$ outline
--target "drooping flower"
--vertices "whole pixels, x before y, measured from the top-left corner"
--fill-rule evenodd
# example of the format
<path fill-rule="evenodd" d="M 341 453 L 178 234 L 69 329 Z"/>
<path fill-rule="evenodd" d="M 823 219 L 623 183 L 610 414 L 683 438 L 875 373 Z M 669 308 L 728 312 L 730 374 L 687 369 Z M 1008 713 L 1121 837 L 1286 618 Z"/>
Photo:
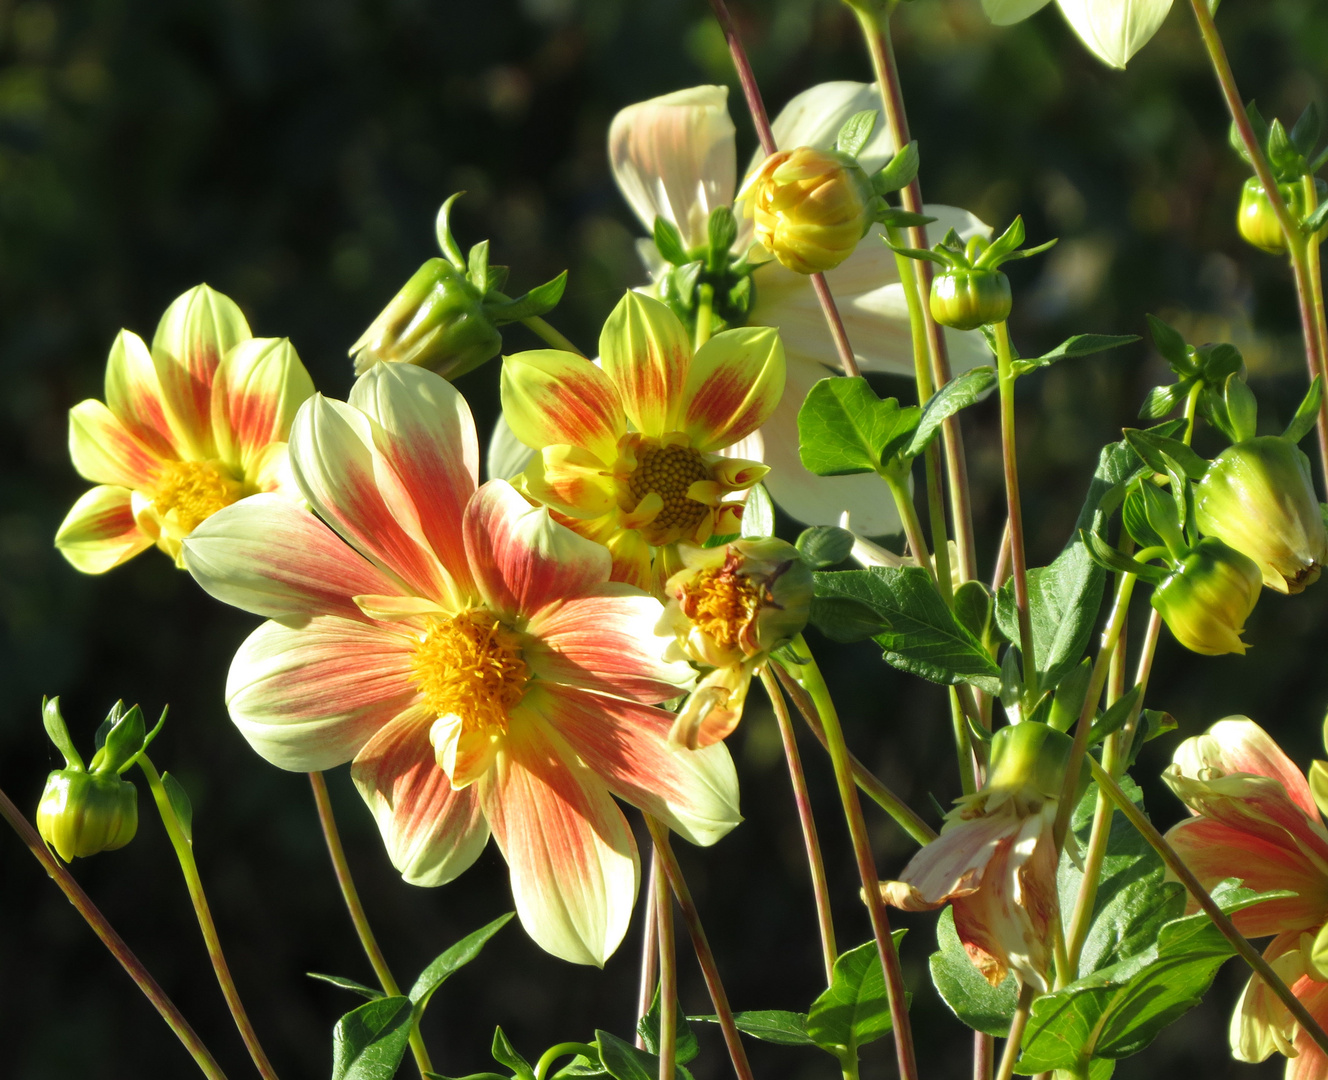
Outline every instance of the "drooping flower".
<path fill-rule="evenodd" d="M 1063 16 L 1086 47 L 1103 62 L 1114 68 L 1124 69 L 1128 60 L 1148 42 L 1161 26 L 1171 8 L 1172 0 L 1056 0 Z M 1027 18 L 1048 4 L 1051 0 L 982 0 L 987 16 L 997 25 L 1009 25 Z"/>
<path fill-rule="evenodd" d="M 1205 655 L 1244 654 L 1247 648 L 1241 637 L 1245 623 L 1256 605 L 1262 584 L 1260 568 L 1255 561 L 1213 536 L 1203 537 L 1153 592 L 1149 602 L 1163 617 L 1179 642 L 1192 651 Z"/>
<path fill-rule="evenodd" d="M 226 692 L 231 717 L 257 752 L 286 770 L 322 770 L 352 760 L 352 777 L 377 821 L 392 862 L 410 883 L 435 886 L 455 878 L 477 858 L 492 831 L 508 863 L 518 912 L 527 931 L 546 950 L 575 962 L 603 964 L 626 931 L 638 884 L 638 858 L 631 832 L 613 794 L 655 816 L 695 843 L 712 843 L 738 823 L 736 776 L 725 748 L 679 754 L 666 743 L 673 716 L 655 705 L 678 695 L 692 673 L 661 658 L 663 642 L 652 633 L 662 605 L 634 588 L 609 581 L 609 551 L 560 525 L 501 480 L 476 488 L 478 448 L 471 414 L 459 393 L 440 376 L 407 364 L 376 364 L 357 382 L 347 404 L 313 396 L 296 417 L 291 438 L 291 471 L 314 514 L 287 500 L 261 495 L 217 513 L 185 542 L 186 566 L 213 596 L 270 619 L 246 640 L 233 661 Z"/>
<path fill-rule="evenodd" d="M 669 578 L 665 586 L 666 608 L 657 630 L 674 638 L 671 655 L 710 668 L 681 707 L 670 736 L 672 744 L 693 749 L 707 746 L 726 738 L 740 721 L 751 678 L 772 650 L 802 631 L 806 624 L 813 592 L 812 573 L 793 546 L 779 539 L 741 540 L 711 549 L 680 545 L 683 568 Z"/>
<path fill-rule="evenodd" d="M 718 333 L 693 354 L 691 338 L 679 319 L 659 301 L 629 291 L 607 320 L 599 342 L 602 368 L 575 354 L 548 349 L 505 356 L 501 382 L 503 413 L 515 437 L 536 450 L 521 479 L 522 489 L 582 535 L 605 545 L 613 553 L 613 578 L 653 591 L 679 566 L 668 550 L 680 541 L 702 543 L 711 536 L 738 533 L 743 502 L 728 497 L 746 491 L 769 471 L 766 465 L 719 454 L 757 429 L 771 414 L 783 389 L 786 362 L 778 334 L 770 328 L 743 328 Z"/>
<path fill-rule="evenodd" d="M 931 910 L 951 902 L 956 932 L 974 966 L 992 986 L 999 986 L 1011 971 L 1039 992 L 1048 990 L 1051 962 L 1051 924 L 1058 915 L 1056 884 L 1057 855 L 1053 833 L 1061 784 L 1072 743 L 1069 737 L 1043 724 L 1028 721 L 999 729 L 993 739 L 988 779 L 981 792 L 958 799 L 938 838 L 921 849 L 907 864 L 899 880 L 880 883 L 882 898 L 891 905 L 910 911 Z"/>
<path fill-rule="evenodd" d="M 658 217 L 676 226 L 688 251 L 708 245 L 707 224 L 712 210 L 732 205 L 737 187 L 736 147 L 725 87 L 702 85 L 632 105 L 618 112 L 609 131 L 610 162 L 618 187 L 649 233 Z M 844 510 L 851 510 L 854 531 L 870 536 L 898 531 L 900 527 L 894 503 L 875 476 L 816 477 L 802 466 L 798 451 L 796 414 L 812 385 L 832 372 L 836 351 L 809 278 L 771 260 L 750 273 L 754 296 L 744 317 L 746 325 L 778 327 L 787 355 L 787 382 L 781 402 L 762 429 L 763 459 L 773 470 L 765 482 L 774 500 L 796 518 L 809 524 L 837 525 Z M 912 378 L 914 367 L 907 306 L 892 252 L 883 244 L 881 226 L 874 226 L 845 261 L 825 275 L 840 309 L 859 366 L 866 371 L 887 371 Z M 813 87 L 792 99 L 771 124 L 778 147 L 832 149 L 842 123 L 857 113 L 881 107 L 874 85 L 833 81 Z M 979 334 L 945 331 L 952 365 L 956 373 L 990 360 L 989 352 Z M 953 228 L 965 239 L 990 232 L 974 215 L 947 206 L 927 206 L 927 213 L 939 219 L 929 228 L 936 237 Z M 885 125 L 880 122 L 858 160 L 868 175 L 878 171 L 896 151 Z M 669 271 L 652 242 L 642 239 L 638 245 L 658 293 Z M 742 219 L 731 249 L 733 256 L 746 255 L 753 242 L 752 222 Z"/>
<path fill-rule="evenodd" d="M 1328 1023 L 1328 834 L 1320 814 L 1325 806 L 1306 779 L 1265 731 L 1245 717 L 1229 717 L 1179 746 L 1163 778 L 1194 815 L 1171 829 L 1166 837 L 1206 889 L 1227 878 L 1240 878 L 1246 887 L 1258 891 L 1291 891 L 1295 896 L 1266 900 L 1233 914 L 1233 922 L 1246 937 L 1275 936 L 1263 955 L 1320 1024 Z M 1250 980 L 1233 1015 L 1230 1031 L 1232 1054 L 1239 1060 L 1258 1063 L 1277 1051 L 1287 1055 L 1286 1080 L 1324 1080 L 1328 1075 L 1328 1059 L 1257 975 Z M 1316 771 L 1323 773 L 1324 763 L 1316 762 Z"/>
<path fill-rule="evenodd" d="M 101 574 L 155 544 L 181 565 L 181 540 L 219 509 L 251 494 L 289 489 L 285 444 L 295 411 L 314 389 L 307 372 L 287 339 L 255 339 L 235 302 L 202 284 L 174 300 L 160 321 L 150 350 L 137 335 L 122 329 L 111 349 L 105 379 L 105 403 L 90 398 L 70 409 L 70 454 L 78 474 L 98 484 L 76 502 L 57 532 L 55 545 L 78 570 Z"/>

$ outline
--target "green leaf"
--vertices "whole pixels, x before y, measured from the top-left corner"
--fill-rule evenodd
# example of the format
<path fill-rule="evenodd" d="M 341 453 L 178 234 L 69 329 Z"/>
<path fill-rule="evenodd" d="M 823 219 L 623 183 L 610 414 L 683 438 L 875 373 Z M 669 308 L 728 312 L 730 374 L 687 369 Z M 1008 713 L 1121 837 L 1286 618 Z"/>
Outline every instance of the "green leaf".
<path fill-rule="evenodd" d="M 980 641 L 947 608 L 925 569 L 913 566 L 815 573 L 816 600 L 812 609 L 812 621 L 831 635 L 837 627 L 835 620 L 878 619 L 883 629 L 872 635 L 884 651 L 885 659 L 894 666 L 946 686 L 966 681 L 991 694 L 999 691 L 1000 670 Z M 825 619 L 826 602 L 830 602 L 831 619 Z M 849 601 L 835 610 L 837 601 Z"/>
<path fill-rule="evenodd" d="M 1127 768 L 1132 767 L 1144 743 L 1175 730 L 1178 725 L 1176 718 L 1169 713 L 1156 710 L 1144 709 L 1140 715 L 1140 720 L 1130 750 L 1129 758 L 1126 763 Z"/>
<path fill-rule="evenodd" d="M 838 133 L 835 149 L 840 152 L 856 159 L 862 149 L 867 143 L 876 125 L 878 110 L 865 110 L 855 114 L 845 121 Z"/>
<path fill-rule="evenodd" d="M 44 727 L 52 742 L 64 757 L 67 768 L 84 770 L 84 763 L 76 749 L 61 713 L 58 696 L 49 699 L 43 698 L 42 710 Z"/>
<path fill-rule="evenodd" d="M 602 1063 L 609 1074 L 617 1080 L 657 1080 L 659 1073 L 658 1058 L 602 1030 L 596 1030 L 595 1035 Z M 685 1071 L 679 1069 L 680 1075 Z"/>
<path fill-rule="evenodd" d="M 162 784 L 185 840 L 192 845 L 192 804 L 186 791 L 176 777 L 168 771 L 161 775 Z"/>
<path fill-rule="evenodd" d="M 1282 436 L 1295 444 L 1301 441 L 1316 424 L 1324 388 L 1322 376 L 1316 375 L 1308 391 L 1299 405 L 1295 414 Z"/>
<path fill-rule="evenodd" d="M 409 993 L 409 998 L 415 1007 L 417 1016 L 423 1012 L 433 994 L 449 976 L 475 958 L 490 939 L 513 917 L 514 913 L 509 912 L 460 940 L 442 953 L 422 971 Z"/>
<path fill-rule="evenodd" d="M 816 1042 L 807 1031 L 807 1014 L 774 1010 L 757 1010 L 735 1014 L 734 1021 L 740 1031 L 760 1040 L 780 1045 L 793 1046 L 817 1046 Z M 689 1016 L 691 1021 L 719 1022 L 719 1018 L 714 1015 Z"/>
<path fill-rule="evenodd" d="M 662 258 L 667 262 L 681 267 L 691 261 L 680 233 L 676 226 L 665 218 L 657 216 L 654 223 L 653 234 L 654 243 Z"/>
<path fill-rule="evenodd" d="M 795 545 L 803 560 L 814 570 L 825 569 L 839 564 L 850 556 L 855 540 L 853 533 L 848 530 L 833 526 L 814 526 L 803 531 L 798 537 Z"/>
<path fill-rule="evenodd" d="M 1091 747 L 1121 728 L 1127 721 L 1134 709 L 1139 697 L 1141 687 L 1136 684 L 1108 708 L 1091 726 L 1088 738 Z"/>
<path fill-rule="evenodd" d="M 1192 480 L 1200 480 L 1207 470 L 1208 462 L 1180 440 L 1137 429 L 1125 429 L 1124 433 L 1127 441 L 1147 466 L 1156 473 L 1176 472 Z"/>
<path fill-rule="evenodd" d="M 1321 129 L 1320 118 L 1317 106 L 1312 100 L 1306 107 L 1293 127 L 1290 136 L 1292 143 L 1302 156 L 1309 157 L 1313 152 L 1319 140 Z"/>
<path fill-rule="evenodd" d="M 1017 1004 L 1018 992 L 1016 980 L 1011 973 L 999 987 L 992 987 L 972 964 L 955 930 L 952 908 L 947 907 L 939 916 L 937 928 L 938 951 L 931 955 L 929 965 L 933 983 L 945 1002 L 962 1022 L 969 1027 L 990 1035 L 1006 1037 Z"/>
<path fill-rule="evenodd" d="M 879 194 L 884 194 L 904 188 L 916 177 L 920 162 L 918 143 L 914 140 L 897 152 L 891 160 L 872 179 L 873 189 Z"/>
<path fill-rule="evenodd" d="M 761 539 L 773 536 L 775 531 L 774 508 L 773 503 L 764 485 L 758 483 L 752 487 L 748 495 L 741 519 L 741 539 Z"/>
<path fill-rule="evenodd" d="M 103 744 L 88 766 L 94 772 L 119 773 L 143 748 L 147 728 L 139 705 L 134 706 L 117 716 L 105 734 Z"/>
<path fill-rule="evenodd" d="M 933 223 L 938 219 L 929 215 L 915 213 L 887 206 L 877 214 L 875 220 L 884 225 L 893 228 L 913 228 Z"/>
<path fill-rule="evenodd" d="M 377 1000 L 385 997 L 382 991 L 364 985 L 348 978 L 315 972 L 306 972 L 307 976 L 358 994 L 370 1000 Z"/>
<path fill-rule="evenodd" d="M 563 271 L 557 277 L 534 288 L 521 296 L 511 300 L 485 301 L 483 307 L 484 315 L 497 326 L 543 315 L 552 310 L 561 300 L 567 281 L 567 271 Z"/>
<path fill-rule="evenodd" d="M 996 370 L 990 366 L 979 366 L 968 371 L 950 381 L 929 399 L 925 405 L 908 451 L 911 456 L 920 455 L 939 431 L 943 422 L 962 409 L 983 399 L 997 383 Z"/>
<path fill-rule="evenodd" d="M 798 413 L 800 454 L 803 465 L 816 475 L 829 476 L 878 471 L 887 448 L 911 436 L 922 411 L 915 407 L 901 408 L 896 398 L 881 400 L 863 377 L 834 377 L 821 380 L 813 386 Z"/>
<path fill-rule="evenodd" d="M 637 1029 L 643 1040 L 648 1051 L 657 1056 L 660 1052 L 660 1034 L 661 1012 L 660 989 L 657 985 L 652 1003 L 646 1014 L 639 1020 Z M 677 1010 L 675 1016 L 675 1059 L 678 1064 L 685 1064 L 696 1058 L 699 1052 L 699 1044 L 686 1019 L 681 1010 Z"/>
<path fill-rule="evenodd" d="M 491 1048 L 491 1054 L 495 1061 L 513 1071 L 514 1075 L 525 1080 L 534 1080 L 534 1071 L 524 1057 L 517 1052 L 499 1025 L 496 1029 Z"/>
<path fill-rule="evenodd" d="M 1140 418 L 1154 420 L 1160 419 L 1171 413 L 1187 397 L 1190 387 L 1185 381 L 1175 384 L 1154 387 L 1149 392 L 1139 412 Z"/>
<path fill-rule="evenodd" d="M 464 1077 L 454 1078 L 449 1078 L 433 1072 L 424 1072 L 425 1080 L 511 1080 L 511 1078 L 501 1074 L 490 1072 L 486 1072 L 470 1074 Z"/>
<path fill-rule="evenodd" d="M 332 1080 L 392 1080 L 407 1049 L 413 1009 L 410 1000 L 404 997 L 385 997 L 367 1002 L 343 1016 L 334 1028 Z"/>
<path fill-rule="evenodd" d="M 1137 335 L 1119 335 L 1079 334 L 1071 337 L 1049 352 L 1037 358 L 1015 361 L 1011 368 L 1016 376 L 1047 366 L 1063 359 L 1088 355 L 1115 348 L 1141 340 Z"/>
<path fill-rule="evenodd" d="M 1181 334 L 1158 317 L 1148 313 L 1147 318 L 1155 346 L 1177 376 L 1186 377 L 1195 373 L 1195 365 L 1191 357 L 1189 348 Z"/>
<path fill-rule="evenodd" d="M 1302 224 L 1306 233 L 1312 235 L 1320 231 L 1328 220 L 1328 201 L 1320 204 L 1304 219 Z"/>
<path fill-rule="evenodd" d="M 807 1024 L 808 1035 L 821 1047 L 835 1054 L 840 1047 L 850 1052 L 887 1034 L 892 1028 L 889 1004 L 878 948 L 874 940 L 840 954 L 834 965 L 834 977 L 830 987 L 819 996 L 810 1008 Z M 892 936 L 896 949 L 906 932 L 899 929 Z"/>
<path fill-rule="evenodd" d="M 993 595 L 985 584 L 974 579 L 961 584 L 954 592 L 953 603 L 953 612 L 958 623 L 981 641 L 985 638 L 989 630 L 993 611 Z"/>

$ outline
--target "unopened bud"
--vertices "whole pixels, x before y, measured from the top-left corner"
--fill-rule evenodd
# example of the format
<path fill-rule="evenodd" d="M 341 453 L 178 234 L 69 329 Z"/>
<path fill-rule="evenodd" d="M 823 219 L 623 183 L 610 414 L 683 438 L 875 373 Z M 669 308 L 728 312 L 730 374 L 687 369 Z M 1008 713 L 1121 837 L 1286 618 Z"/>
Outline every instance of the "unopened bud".
<path fill-rule="evenodd" d="M 417 271 L 350 349 L 358 376 L 377 361 L 407 362 L 430 368 L 450 380 L 463 375 L 498 354 L 501 348 L 501 336 L 483 310 L 481 292 L 466 279 L 465 275 L 444 258 L 432 258 Z"/>
<path fill-rule="evenodd" d="M 773 154 L 746 180 L 738 199 L 745 200 L 746 212 L 754 218 L 756 239 L 786 267 L 807 275 L 835 268 L 851 254 L 872 223 L 874 206 L 881 204 L 866 173 L 854 158 L 842 153 L 805 147 Z"/>
<path fill-rule="evenodd" d="M 49 776 L 36 813 L 36 825 L 41 836 L 66 861 L 124 847 L 135 836 L 138 821 L 137 792 L 133 785 L 113 773 L 89 772 L 74 768 L 53 771 Z"/>
<path fill-rule="evenodd" d="M 982 792 L 989 794 L 1001 793 L 1033 795 L 1054 799 L 1060 796 L 1073 742 L 1071 737 L 1045 724 L 1030 721 L 1005 726 L 997 730 L 992 739 L 987 780 Z"/>
<path fill-rule="evenodd" d="M 1216 537 L 1257 562 L 1264 585 L 1286 594 L 1298 593 L 1318 579 L 1323 562 L 1328 561 L 1328 532 L 1325 528 L 1305 456 L 1289 439 L 1265 435 L 1231 446 L 1215 459 L 1195 489 L 1197 522 L 1202 534 Z"/>
<path fill-rule="evenodd" d="M 1212 536 L 1202 539 L 1183 561 L 1154 591 L 1151 601 L 1181 644 L 1192 651 L 1206 655 L 1244 653 L 1247 647 L 1240 637 L 1246 620 L 1256 604 L 1261 586 L 1261 572 L 1255 561 Z"/>
<path fill-rule="evenodd" d="M 936 322 L 944 326 L 961 330 L 972 330 L 987 324 L 1003 322 L 1008 318 L 1012 305 L 1012 295 L 1008 279 L 1002 271 L 993 269 L 977 270 L 955 268 L 937 272 L 933 279 L 929 301 L 930 310 Z"/>

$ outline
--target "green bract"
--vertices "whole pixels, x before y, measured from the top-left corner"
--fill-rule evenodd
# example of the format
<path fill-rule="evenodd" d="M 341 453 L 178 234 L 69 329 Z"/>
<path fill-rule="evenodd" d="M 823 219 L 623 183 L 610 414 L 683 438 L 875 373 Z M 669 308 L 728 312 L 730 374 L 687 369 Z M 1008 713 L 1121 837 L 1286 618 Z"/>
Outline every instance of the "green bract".
<path fill-rule="evenodd" d="M 65 861 L 123 847 L 135 836 L 138 821 L 136 788 L 116 775 L 92 773 L 74 769 L 54 770 L 49 776 L 36 813 L 36 822 L 40 835 Z"/>
<path fill-rule="evenodd" d="M 1008 317 L 1013 303 L 1008 277 L 999 270 L 974 271 L 960 270 L 949 270 L 938 274 L 933 279 L 929 302 L 933 317 L 941 325 L 961 330 L 973 330 L 983 325 L 1005 321 Z"/>
<path fill-rule="evenodd" d="M 1273 254 L 1285 253 L 1287 249 L 1286 237 L 1272 205 L 1267 192 L 1257 177 L 1250 177 L 1243 185 L 1237 216 L 1237 223 L 1240 234 L 1250 244 L 1260 249 Z M 1299 220 L 1304 211 L 1304 198 L 1299 185 L 1285 183 L 1277 186 L 1293 217 Z"/>

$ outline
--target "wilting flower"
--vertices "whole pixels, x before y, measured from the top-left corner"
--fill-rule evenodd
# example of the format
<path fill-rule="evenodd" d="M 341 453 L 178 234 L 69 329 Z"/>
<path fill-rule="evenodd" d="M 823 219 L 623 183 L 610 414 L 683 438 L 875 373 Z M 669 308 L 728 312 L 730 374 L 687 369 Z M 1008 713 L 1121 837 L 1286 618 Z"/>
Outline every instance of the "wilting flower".
<path fill-rule="evenodd" d="M 701 85 L 626 107 L 616 115 L 609 133 L 610 162 L 620 190 L 649 232 L 658 216 L 675 225 L 689 251 L 708 245 L 707 224 L 712 210 L 733 204 L 737 183 L 735 129 L 727 109 L 727 87 Z M 747 325 L 778 327 L 787 353 L 787 384 L 780 404 L 763 427 L 764 461 L 773 469 L 765 482 L 775 500 L 794 517 L 809 524 L 837 525 L 844 510 L 851 510 L 853 529 L 869 536 L 900 530 L 896 508 L 875 475 L 817 477 L 803 468 L 798 451 L 796 414 L 813 384 L 828 375 L 837 353 L 809 278 L 771 260 L 750 274 L 755 296 L 745 317 Z M 883 244 L 881 226 L 874 226 L 849 257 L 827 275 L 860 368 L 912 377 L 914 370 L 907 306 L 892 252 Z M 874 85 L 834 81 L 811 88 L 789 102 L 772 124 L 778 147 L 832 149 L 843 123 L 859 112 L 881 107 Z M 953 368 L 957 372 L 990 360 L 990 354 L 979 334 L 945 331 Z M 939 220 L 929 227 L 937 237 L 953 227 L 964 239 L 990 231 L 969 212 L 931 205 L 926 212 Z M 888 162 L 895 151 L 885 124 L 880 123 L 858 159 L 868 176 Z M 657 289 L 667 270 L 651 241 L 638 242 Z M 751 222 L 743 220 L 731 248 L 735 256 L 746 254 L 754 241 Z"/>
<path fill-rule="evenodd" d="M 517 439 L 538 451 L 525 469 L 522 490 L 557 513 L 559 520 L 611 550 L 614 578 L 652 591 L 676 569 L 664 560 L 652 568 L 653 553 L 682 541 L 702 543 L 711 536 L 738 533 L 743 502 L 728 497 L 747 490 L 767 473 L 767 465 L 718 454 L 747 436 L 769 417 L 784 387 L 785 360 L 778 333 L 768 328 L 745 328 L 717 333 L 693 355 L 690 336 L 673 312 L 656 300 L 630 291 L 611 313 L 600 338 L 601 367 L 575 354 L 546 349 L 504 357 L 501 383 L 504 416 Z"/>
<path fill-rule="evenodd" d="M 1130 58 L 1149 41 L 1161 26 L 1171 8 L 1172 0 L 1056 0 L 1063 16 L 1087 48 L 1105 63 L 1114 68 L 1123 69 Z M 984 9 L 995 25 L 1009 25 L 1023 20 L 1044 7 L 1051 0 L 983 0 Z"/>
<path fill-rule="evenodd" d="M 1205 734 L 1182 742 L 1163 778 L 1194 815 L 1171 829 L 1166 837 L 1206 889 L 1227 878 L 1240 878 L 1246 887 L 1258 891 L 1291 891 L 1294 896 L 1265 900 L 1232 915 L 1236 927 L 1247 937 L 1275 936 L 1263 955 L 1320 1024 L 1328 1024 L 1328 943 L 1324 942 L 1328 910 L 1328 833 L 1319 812 L 1324 808 L 1301 773 L 1263 729 L 1245 717 L 1231 717 L 1214 724 Z M 1231 1021 L 1230 1036 L 1233 1055 L 1240 1060 L 1258 1063 L 1276 1051 L 1287 1055 L 1287 1080 L 1321 1080 L 1328 1075 L 1328 1059 L 1257 975 L 1247 985 Z"/>
<path fill-rule="evenodd" d="M 657 631 L 674 638 L 671 655 L 710 668 L 680 709 L 669 739 L 675 744 L 693 749 L 710 745 L 728 736 L 739 722 L 752 675 L 773 649 L 802 631 L 807 621 L 813 590 L 811 572 L 792 545 L 777 539 L 736 541 L 710 550 L 685 544 L 678 549 L 684 568 L 669 578 L 665 586 L 666 607 Z"/>
<path fill-rule="evenodd" d="M 1245 623 L 1256 604 L 1262 584 L 1259 566 L 1250 558 L 1214 537 L 1204 537 L 1185 557 L 1177 568 L 1156 587 L 1150 601 L 1181 644 L 1192 651 L 1205 655 L 1244 654 L 1247 648 L 1241 637 Z"/>
<path fill-rule="evenodd" d="M 679 695 L 692 673 L 660 656 L 659 601 L 609 579 L 611 560 L 606 549 L 557 524 L 502 480 L 475 489 L 478 451 L 473 422 L 463 397 L 441 377 L 408 364 L 376 364 L 357 382 L 347 404 L 315 396 L 299 411 L 291 434 L 291 465 L 298 487 L 318 517 L 286 499 L 261 495 L 214 515 L 184 545 L 188 569 L 213 596 L 271 619 L 247 639 L 233 661 L 226 692 L 231 717 L 257 752 L 279 767 L 306 772 L 353 761 L 352 777 L 376 818 L 392 862 L 412 884 L 439 885 L 457 876 L 477 858 L 492 831 L 508 863 L 519 916 L 529 933 L 547 951 L 576 962 L 602 964 L 620 942 L 630 917 L 640 873 L 632 833 L 612 794 L 644 809 L 695 843 L 712 843 L 738 823 L 736 777 L 725 748 L 679 754 L 666 743 L 673 716 L 654 705 Z"/>
<path fill-rule="evenodd" d="M 286 440 L 295 410 L 314 390 L 308 374 L 287 339 L 254 339 L 240 309 L 227 297 L 201 284 L 173 301 L 160 321 L 150 350 L 137 335 L 122 329 L 111 349 L 105 379 L 105 403 L 88 398 L 70 410 L 70 454 L 77 472 L 98 485 L 78 499 L 57 532 L 55 544 L 77 570 L 101 574 L 155 544 L 181 565 L 181 540 L 203 521 L 222 508 L 254 493 L 280 490 L 289 485 L 286 469 Z"/>
<path fill-rule="evenodd" d="M 1056 884 L 1057 854 L 1053 835 L 1059 795 L 1071 744 L 1069 737 L 1043 724 L 1027 722 L 1000 728 L 993 739 L 988 779 L 981 792 L 958 799 L 938 838 L 921 849 L 906 866 L 899 880 L 880 883 L 882 898 L 892 905 L 910 911 L 930 910 L 952 902 L 955 929 L 972 963 L 992 986 L 1000 985 L 1013 970 L 1022 983 L 1042 992 L 1048 989 L 1051 960 L 1051 924 L 1058 915 Z"/>

